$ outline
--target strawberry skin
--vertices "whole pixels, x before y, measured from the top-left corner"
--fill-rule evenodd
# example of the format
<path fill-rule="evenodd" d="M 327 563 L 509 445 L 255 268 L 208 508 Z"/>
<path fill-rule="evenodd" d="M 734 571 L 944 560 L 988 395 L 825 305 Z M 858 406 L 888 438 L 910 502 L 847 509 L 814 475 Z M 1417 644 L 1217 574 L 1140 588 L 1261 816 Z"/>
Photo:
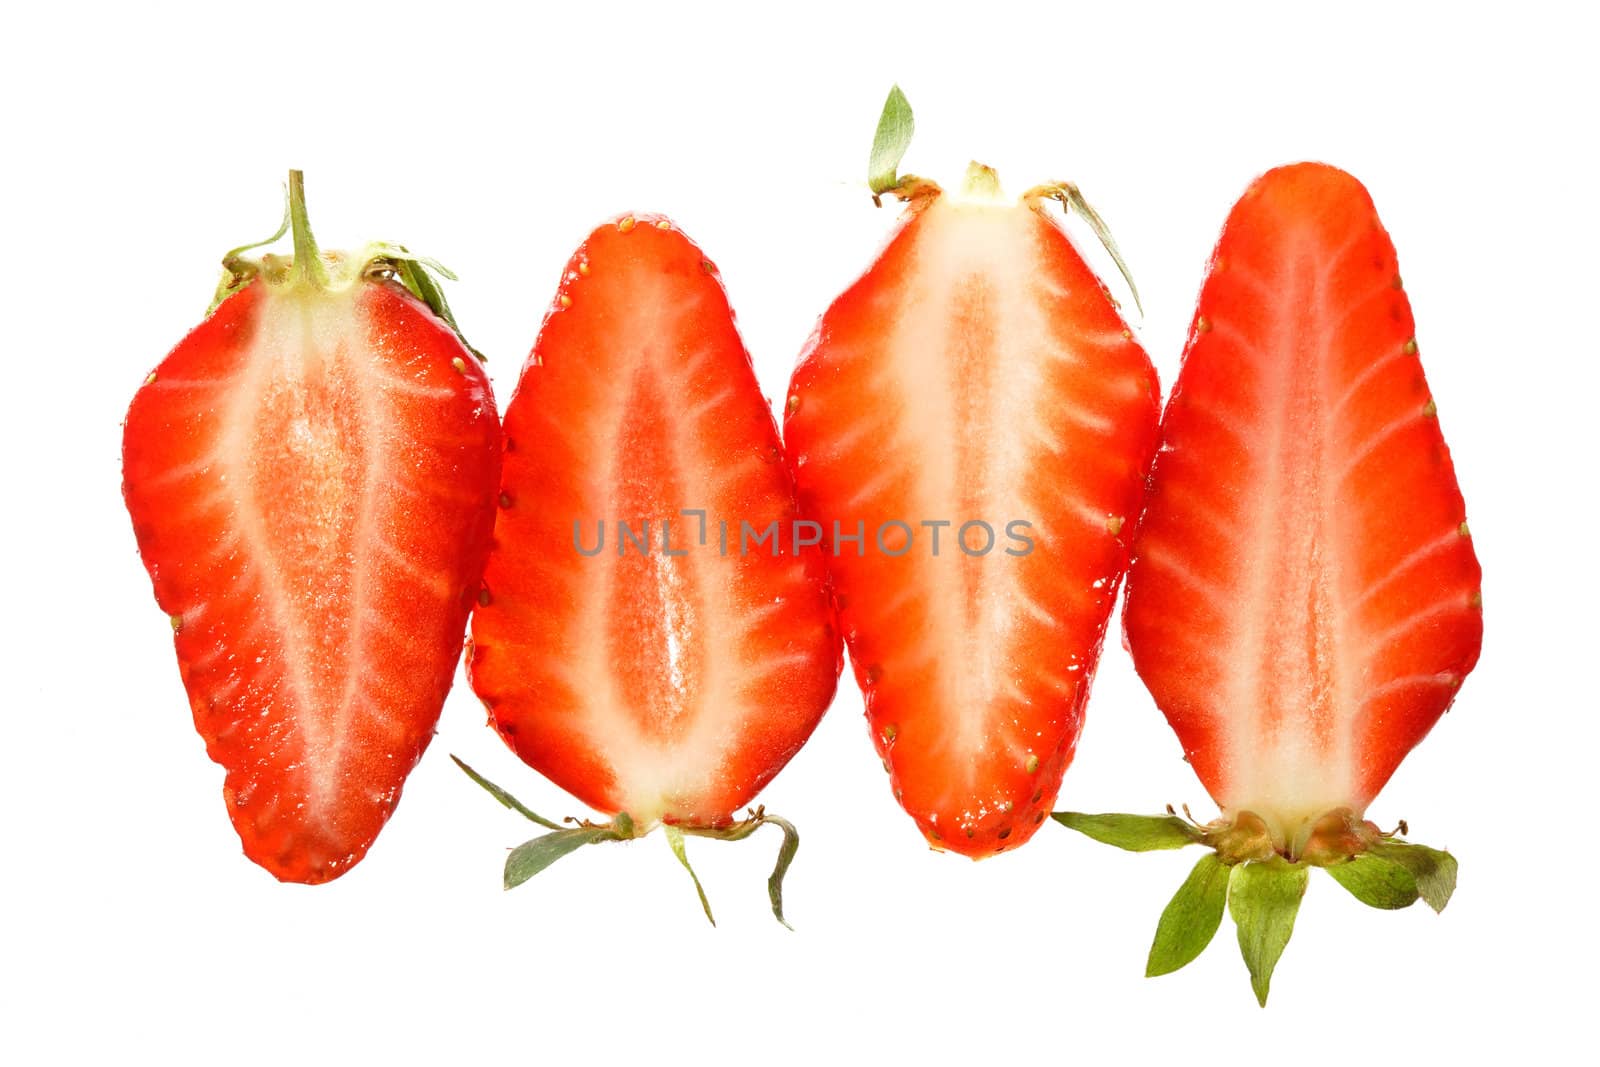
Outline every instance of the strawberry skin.
<path fill-rule="evenodd" d="M 339 876 L 362 858 L 396 805 L 403 782 L 429 742 L 451 681 L 489 538 L 499 461 L 498 428 L 490 386 L 478 362 L 444 322 L 396 282 L 370 276 L 360 262 L 345 262 L 327 284 L 309 281 L 303 268 L 267 270 L 225 300 L 163 360 L 132 401 L 123 432 L 124 496 L 159 605 L 172 619 L 180 670 L 207 754 L 226 769 L 225 804 L 248 857 L 283 881 L 319 883 Z"/>
<path fill-rule="evenodd" d="M 804 511 L 831 531 L 865 532 L 864 546 L 846 542 L 829 559 L 840 619 L 873 736 L 897 798 L 933 846 L 981 858 L 1026 842 L 1049 811 L 1073 752 L 1155 439 L 1160 397 L 1153 368 L 1080 253 L 1033 193 L 1018 202 L 1001 201 L 992 172 L 976 167 L 967 198 L 950 196 L 919 180 L 901 225 L 874 265 L 825 312 L 793 375 L 786 408 L 785 440 Z"/>
<path fill-rule="evenodd" d="M 804 744 L 832 699 L 840 664 L 839 642 L 828 609 L 825 570 L 816 550 L 789 552 L 796 504 L 775 428 L 715 268 L 680 230 L 660 216 L 629 215 L 596 228 L 572 257 L 505 415 L 502 492 L 482 604 L 473 615 L 469 673 L 497 731 L 522 759 L 594 809 L 627 814 L 640 834 L 660 821 L 688 827 L 725 827 Z M 759 530 L 777 522 L 784 550 L 740 549 L 741 522 Z M 720 546 L 723 522 L 730 527 L 727 553 Z M 622 540 L 620 522 L 632 531 L 641 541 Z M 603 548 L 588 555 L 604 523 Z"/>
<path fill-rule="evenodd" d="M 1194 769 L 1228 818 L 1250 811 L 1264 819 L 1277 847 L 1294 855 L 1319 817 L 1343 807 L 1358 817 L 1407 753 L 1446 711 L 1478 657 L 1482 631 L 1479 571 L 1451 461 L 1419 359 L 1412 315 L 1389 239 L 1366 191 L 1353 177 L 1330 166 L 1307 163 L 1273 170 L 1256 181 L 1233 209 L 1217 245 L 1170 403 L 1129 575 L 1124 630 L 1137 670 L 1179 736 Z"/>

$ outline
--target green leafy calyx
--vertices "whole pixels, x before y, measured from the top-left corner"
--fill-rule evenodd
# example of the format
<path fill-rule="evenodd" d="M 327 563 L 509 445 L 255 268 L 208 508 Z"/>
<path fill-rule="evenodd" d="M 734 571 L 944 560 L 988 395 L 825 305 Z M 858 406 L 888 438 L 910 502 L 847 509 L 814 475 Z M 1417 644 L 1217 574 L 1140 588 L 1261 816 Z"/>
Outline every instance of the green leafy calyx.
<path fill-rule="evenodd" d="M 1128 287 L 1137 309 L 1142 317 L 1142 303 L 1130 269 L 1105 221 L 1088 202 L 1075 184 L 1068 182 L 1053 182 L 1036 187 L 1024 195 L 1024 200 L 1031 201 L 1049 199 L 1058 200 L 1069 214 L 1076 213 L 1087 223 L 1096 238 L 1109 254 Z"/>
<path fill-rule="evenodd" d="M 482 362 L 484 356 L 468 344 L 449 307 L 438 280 L 456 280 L 453 273 L 433 259 L 414 254 L 401 244 L 374 241 L 355 256 L 321 251 L 312 232 L 307 211 L 302 171 L 289 171 L 283 219 L 277 231 L 267 239 L 234 248 L 223 256 L 223 274 L 207 313 L 260 277 L 275 286 L 298 287 L 314 292 L 336 292 L 359 282 L 399 285 L 428 308 L 455 333 L 463 345 Z M 275 244 L 287 234 L 292 238 L 292 255 L 288 257 L 267 253 L 252 259 L 246 253 Z"/>
<path fill-rule="evenodd" d="M 1319 867 L 1360 902 L 1385 911 L 1405 908 L 1420 898 L 1436 911 L 1442 910 L 1455 888 L 1457 865 L 1450 853 L 1400 839 L 1406 824 L 1389 834 L 1342 807 L 1306 823 L 1292 840 L 1277 840 L 1265 820 L 1249 810 L 1204 825 L 1181 817 L 1170 808 L 1165 816 L 1056 812 L 1054 820 L 1096 840 L 1130 851 L 1174 849 L 1196 844 L 1208 849 L 1163 911 L 1147 958 L 1147 976 L 1169 974 L 1195 960 L 1213 939 L 1225 910 L 1233 917 L 1256 999 L 1265 1006 L 1274 970 L 1290 937 L 1312 867 Z"/>
<path fill-rule="evenodd" d="M 1301 900 L 1306 888 L 1309 870 L 1305 864 L 1291 863 L 1275 855 L 1272 859 L 1235 864 L 1228 886 L 1228 909 L 1236 925 L 1239 946 L 1249 971 L 1253 990 L 1260 1005 L 1265 1006 L 1273 972 L 1291 936 Z"/>
<path fill-rule="evenodd" d="M 915 127 L 913 112 L 906 98 L 897 84 L 890 90 L 879 118 L 869 159 L 868 183 L 875 204 L 881 203 L 881 195 L 899 189 L 905 180 L 897 173 L 900 163 L 911 142 Z"/>
<path fill-rule="evenodd" d="M 551 832 L 536 837 L 511 850 L 504 867 L 503 882 L 506 889 L 515 888 L 583 845 L 634 839 L 648 833 L 652 826 L 638 827 L 627 812 L 619 812 L 608 822 L 597 823 L 568 817 L 564 825 L 538 815 L 501 787 L 485 778 L 453 754 L 450 758 L 472 780 L 504 806 Z M 673 855 L 689 873 L 703 911 L 714 927 L 715 921 L 707 895 L 687 856 L 685 836 L 707 837 L 727 841 L 740 841 L 750 836 L 760 827 L 771 823 L 783 831 L 777 862 L 768 882 L 769 903 L 777 920 L 789 928 L 783 911 L 782 882 L 799 847 L 798 833 L 791 823 L 758 807 L 750 811 L 747 818 L 722 826 L 662 825 Z"/>

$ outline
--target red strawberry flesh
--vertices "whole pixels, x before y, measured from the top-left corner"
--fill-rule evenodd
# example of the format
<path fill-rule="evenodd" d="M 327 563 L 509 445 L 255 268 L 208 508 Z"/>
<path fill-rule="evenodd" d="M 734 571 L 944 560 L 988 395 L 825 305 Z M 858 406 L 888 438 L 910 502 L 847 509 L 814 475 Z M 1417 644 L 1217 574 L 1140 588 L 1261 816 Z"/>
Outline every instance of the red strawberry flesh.
<path fill-rule="evenodd" d="M 660 821 L 698 827 L 725 826 L 803 745 L 832 698 L 839 666 L 838 642 L 828 610 L 825 572 L 816 551 L 788 552 L 796 504 L 771 413 L 759 389 L 718 275 L 700 250 L 665 218 L 637 215 L 599 227 L 574 254 L 506 414 L 501 507 L 485 578 L 488 602 L 474 614 L 470 676 L 498 731 L 525 761 L 598 811 L 628 814 L 640 833 Z M 742 522 L 760 532 L 776 521 L 785 551 L 740 546 Z M 727 553 L 720 548 L 723 522 L 730 524 Z M 622 541 L 620 522 L 637 540 Z M 604 548 L 593 550 L 604 522 Z"/>
<path fill-rule="evenodd" d="M 133 400 L 124 429 L 124 493 L 159 605 L 172 617 L 180 666 L 195 720 L 210 755 L 227 769 L 224 797 L 247 855 L 282 880 L 315 883 L 339 876 L 362 857 L 396 805 L 402 784 L 428 743 L 453 675 L 488 539 L 498 462 L 498 425 L 487 378 L 450 328 L 396 283 L 347 274 L 326 288 L 291 278 L 260 277 L 226 300 L 165 359 Z"/>
<path fill-rule="evenodd" d="M 1480 577 L 1454 472 L 1419 358 L 1412 316 L 1391 243 L 1364 188 L 1345 172 L 1318 163 L 1270 171 L 1251 186 L 1228 219 L 1202 290 L 1182 369 L 1163 420 L 1163 439 L 1129 576 L 1125 629 L 1138 671 L 1178 734 L 1195 769 L 1227 816 L 1250 810 L 1265 819 L 1280 848 L 1303 839 L 1318 816 L 1344 807 L 1359 816 L 1405 755 L 1445 712 L 1477 658 L 1481 639 Z"/>
<path fill-rule="evenodd" d="M 1081 729 L 1083 712 L 1155 438 L 1159 394 L 1153 370 L 1098 279 L 1035 197 L 1003 203 L 990 172 L 980 171 L 986 195 L 956 198 L 922 183 L 901 227 L 875 263 L 825 313 L 792 378 L 784 435 L 805 511 L 831 530 L 865 531 L 865 546 L 846 543 L 830 559 L 841 620 L 874 738 L 899 800 L 933 845 L 980 858 L 1026 842 L 1049 811 Z"/>

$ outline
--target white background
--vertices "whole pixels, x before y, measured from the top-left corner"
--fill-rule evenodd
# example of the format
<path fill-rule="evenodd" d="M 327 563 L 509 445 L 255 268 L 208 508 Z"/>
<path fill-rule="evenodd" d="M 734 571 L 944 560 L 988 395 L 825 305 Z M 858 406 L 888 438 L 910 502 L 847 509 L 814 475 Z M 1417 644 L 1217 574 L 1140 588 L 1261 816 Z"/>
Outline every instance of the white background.
<path fill-rule="evenodd" d="M 1592 1007 L 1595 564 L 1596 214 L 1594 28 L 1559 8 L 1336 4 L 1317 14 L 1262 8 L 1128 10 L 1117 5 L 857 4 L 691 14 L 655 4 L 638 10 L 277 3 L 198 6 L 155 16 L 138 5 L 12 9 L 0 45 L 4 227 L 5 679 L 0 781 L 0 1058 L 12 1064 L 157 1055 L 164 1061 L 618 1062 L 1202 1062 L 1245 1054 L 1319 1063 L 1555 1049 L 1587 1032 Z M 324 248 L 395 239 L 448 262 L 463 278 L 448 294 L 505 402 L 566 257 L 593 224 L 628 208 L 668 212 L 719 262 L 766 392 L 777 397 L 816 315 L 867 263 L 893 220 L 863 190 L 866 152 L 884 91 L 898 79 L 920 120 L 906 169 L 954 184 L 970 157 L 993 164 L 1014 191 L 1052 177 L 1075 180 L 1112 225 L 1145 296 L 1144 341 L 1169 387 L 1207 255 L 1230 204 L 1260 170 L 1300 158 L 1328 159 L 1364 179 L 1397 245 L 1425 360 L 1484 566 L 1484 658 L 1450 714 L 1398 772 L 1371 814 L 1461 858 L 1461 886 L 1448 911 L 1370 912 L 1318 874 L 1264 1012 L 1254 1004 L 1229 924 L 1197 965 L 1158 981 L 1140 976 L 1154 920 L 1194 856 L 1120 853 L 1049 825 L 1026 848 L 980 864 L 930 852 L 888 794 L 849 680 L 814 739 L 761 799 L 799 824 L 805 841 L 788 883 L 793 934 L 771 921 L 762 887 L 777 841 L 689 843 L 722 925 L 709 929 L 661 838 L 583 851 L 512 894 L 497 887 L 504 853 L 532 829 L 470 785 L 445 758 L 456 751 L 548 815 L 579 810 L 504 749 L 461 684 L 390 826 L 358 869 L 325 888 L 281 886 L 242 857 L 181 690 L 166 622 L 155 607 L 119 497 L 120 416 L 141 378 L 204 312 L 222 252 L 274 228 L 285 169 L 305 168 L 313 221 Z M 1171 800 L 1214 812 L 1113 637 L 1060 803 L 1069 809 L 1155 811 Z"/>

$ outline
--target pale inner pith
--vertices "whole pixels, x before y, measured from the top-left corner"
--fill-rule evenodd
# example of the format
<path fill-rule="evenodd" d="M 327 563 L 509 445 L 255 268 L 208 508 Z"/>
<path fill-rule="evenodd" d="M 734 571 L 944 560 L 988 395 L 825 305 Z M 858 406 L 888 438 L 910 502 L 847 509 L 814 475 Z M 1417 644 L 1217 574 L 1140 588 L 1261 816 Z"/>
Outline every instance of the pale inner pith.
<path fill-rule="evenodd" d="M 362 755 L 349 749 L 358 731 L 381 743 L 387 729 L 356 731 L 358 718 L 367 726 L 391 723 L 390 693 L 369 691 L 375 673 L 364 661 L 363 636 L 378 625 L 406 644 L 405 623 L 369 606 L 367 580 L 377 571 L 399 567 L 418 580 L 418 594 L 445 599 L 456 594 L 443 574 L 418 574 L 404 547 L 390 543 L 386 520 L 406 489 L 404 476 L 389 486 L 386 420 L 377 408 L 394 395 L 406 397 L 425 387 L 386 372 L 370 346 L 366 318 L 350 293 L 321 293 L 301 288 L 265 294 L 226 425 L 229 434 L 221 444 L 226 478 L 237 479 L 238 525 L 261 579 L 261 610 L 270 620 L 280 675 L 280 710 L 287 711 L 281 743 L 291 752 L 299 748 L 312 810 L 334 811 L 346 764 Z"/>
<path fill-rule="evenodd" d="M 682 328 L 681 321 L 726 311 L 684 301 L 682 281 L 640 269 L 630 277 L 628 313 L 609 320 L 603 339 L 605 358 L 586 361 L 573 351 L 548 370 L 593 399 L 583 420 L 565 420 L 554 430 L 568 438 L 574 455 L 605 457 L 582 483 L 583 521 L 591 544 L 596 520 L 607 524 L 603 551 L 578 560 L 569 571 L 578 634 L 572 660 L 553 666 L 573 693 L 584 694 L 575 711 L 596 752 L 604 753 L 620 789 L 618 804 L 645 826 L 688 797 L 703 796 L 752 714 L 747 689 L 751 674 L 772 664 L 744 664 L 741 643 L 760 619 L 743 616 L 737 577 L 740 513 L 716 514 L 730 487 L 762 463 L 755 450 L 729 458 L 702 447 L 706 427 L 731 416 L 739 391 L 737 381 L 715 382 L 704 373 L 717 351 L 680 349 L 673 339 L 698 332 Z M 732 543 L 725 559 L 718 549 L 718 519 L 732 521 Z M 700 522 L 682 509 L 707 509 L 707 545 L 699 544 Z M 687 555 L 666 555 L 662 521 L 671 522 L 671 549 Z M 621 541 L 623 521 L 633 536 Z M 570 379 L 589 376 L 580 388 Z"/>
<path fill-rule="evenodd" d="M 1054 485 L 1048 498 L 1040 495 L 1034 476 L 1040 455 L 1062 453 L 1075 433 L 1113 433 L 1115 425 L 1104 413 L 1068 401 L 1050 376 L 1084 363 L 1083 350 L 1126 343 L 1124 336 L 1066 336 L 1052 316 L 1051 301 L 1063 296 L 1040 268 L 1039 221 L 1028 208 L 1005 204 L 938 202 L 926 211 L 885 349 L 889 355 L 876 370 L 872 393 L 900 398 L 903 406 L 879 447 L 883 455 L 904 457 L 914 465 L 908 514 L 891 516 L 912 523 L 945 520 L 939 561 L 927 562 L 929 530 L 918 529 L 919 589 L 929 600 L 926 618 L 939 620 L 940 633 L 907 636 L 904 655 L 884 667 L 899 676 L 933 675 L 950 727 L 925 743 L 935 752 L 961 753 L 977 775 L 983 758 L 1024 766 L 1040 739 L 1014 728 L 1030 698 L 1018 680 L 1041 680 L 1068 701 L 1082 682 L 1079 666 L 1068 661 L 1040 664 L 1018 635 L 1023 629 L 1056 627 L 1062 605 L 1037 603 L 1022 579 L 1030 562 L 1005 554 L 1005 525 L 1012 520 L 1030 521 L 1041 546 L 1106 538 L 1107 502 L 1082 499 L 1074 486 Z M 999 544 L 985 554 L 968 556 L 955 541 L 962 522 L 981 519 L 995 529 Z M 887 463 L 841 509 L 855 516 L 899 470 Z M 968 793 L 964 783 L 951 781 L 951 795 Z"/>

